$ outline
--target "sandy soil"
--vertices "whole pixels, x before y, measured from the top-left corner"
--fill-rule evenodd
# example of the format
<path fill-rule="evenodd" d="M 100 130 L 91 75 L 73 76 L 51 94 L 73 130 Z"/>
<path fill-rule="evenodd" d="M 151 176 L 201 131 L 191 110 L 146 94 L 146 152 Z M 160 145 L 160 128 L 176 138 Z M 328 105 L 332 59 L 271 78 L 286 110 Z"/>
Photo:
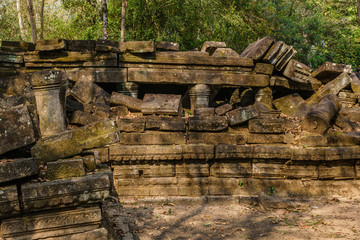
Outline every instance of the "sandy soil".
<path fill-rule="evenodd" d="M 266 209 L 258 204 L 240 204 L 206 205 L 191 206 L 177 205 L 171 203 L 163 204 L 123 204 L 123 213 L 130 223 L 130 230 L 133 234 L 135 239 L 145 240 L 152 239 L 170 240 L 191 239 L 196 240 L 210 239 L 214 240 L 221 239 L 262 239 L 266 240 L 289 239 L 360 239 L 360 200 L 334 198 L 330 200 L 319 200 L 296 205 L 289 209 Z"/>

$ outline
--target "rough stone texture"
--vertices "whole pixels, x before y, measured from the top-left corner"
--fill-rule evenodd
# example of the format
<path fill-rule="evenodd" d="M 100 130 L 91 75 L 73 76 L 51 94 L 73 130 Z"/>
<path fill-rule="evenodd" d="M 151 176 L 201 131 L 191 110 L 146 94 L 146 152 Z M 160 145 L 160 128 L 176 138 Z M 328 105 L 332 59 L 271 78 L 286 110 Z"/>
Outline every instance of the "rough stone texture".
<path fill-rule="evenodd" d="M 254 70 L 255 73 L 259 74 L 272 75 L 274 69 L 274 65 L 270 64 L 262 63 L 256 63 Z"/>
<path fill-rule="evenodd" d="M 192 117 L 188 119 L 189 129 L 189 131 L 206 131 L 213 132 L 225 130 L 228 126 L 228 123 L 226 118 L 222 116 L 210 116 L 206 117 L 199 118 L 195 117 Z"/>
<path fill-rule="evenodd" d="M 309 81 L 311 82 L 306 84 L 293 81 L 281 76 L 273 75 L 270 79 L 270 86 L 277 87 L 298 91 L 307 91 L 312 92 L 317 90 L 322 86 L 321 82 L 317 80 L 314 78 L 309 77 Z"/>
<path fill-rule="evenodd" d="M 87 171 L 95 171 L 96 169 L 96 161 L 98 157 L 97 155 L 95 158 L 95 152 L 94 155 L 90 155 L 82 156 L 83 163 L 85 166 Z"/>
<path fill-rule="evenodd" d="M 355 73 L 352 73 L 350 76 L 351 80 L 352 78 L 351 84 L 351 88 L 354 93 L 359 94 L 360 92 L 360 80 Z"/>
<path fill-rule="evenodd" d="M 327 137 L 323 135 L 305 134 L 304 135 L 300 137 L 298 142 L 299 146 L 301 146 L 305 148 L 308 147 L 325 147 L 328 145 L 327 138 Z"/>
<path fill-rule="evenodd" d="M 179 144 L 185 144 L 185 135 L 184 133 L 174 132 L 170 133 L 158 132 L 133 133 L 126 133 L 124 132 L 120 134 L 120 144 L 131 145 L 158 145 Z"/>
<path fill-rule="evenodd" d="M 31 150 L 32 156 L 40 162 L 48 162 L 63 158 L 67 158 L 75 155 L 80 153 L 84 149 L 89 149 L 99 147 L 119 141 L 119 136 L 117 130 L 113 121 L 107 121 L 105 122 L 99 122 L 82 127 L 71 131 L 67 131 L 60 134 L 39 140 L 36 144 Z"/>
<path fill-rule="evenodd" d="M 146 118 L 146 124 L 145 128 L 149 130 L 168 131 L 179 131 L 184 132 L 186 127 L 185 120 L 184 118 L 169 118 L 165 117 L 161 118 L 154 118 L 148 117 L 150 118 Z"/>
<path fill-rule="evenodd" d="M 73 124 L 83 125 L 87 125 L 101 120 L 101 118 L 97 116 L 87 112 L 79 111 L 79 110 L 74 112 L 69 122 Z"/>
<path fill-rule="evenodd" d="M 4 159 L 0 160 L 0 183 L 6 182 L 31 176 L 38 174 L 39 172 L 38 166 L 35 163 L 34 159 L 32 158 L 25 158 L 21 159 Z"/>
<path fill-rule="evenodd" d="M 258 90 L 255 96 L 255 101 L 258 102 L 259 102 L 267 106 L 268 106 L 269 109 L 272 109 L 273 96 L 272 91 L 270 87 L 265 87 L 267 88 L 262 88 Z"/>
<path fill-rule="evenodd" d="M 98 39 L 96 43 L 95 51 L 112 52 L 120 52 L 120 46 L 121 46 L 120 42 L 108 40 Z"/>
<path fill-rule="evenodd" d="M 131 146 L 113 145 L 110 146 L 109 157 L 110 161 L 118 161 L 141 160 L 175 160 L 182 159 L 182 147 L 177 145 L 153 145 Z"/>
<path fill-rule="evenodd" d="M 15 184 L 12 186 L 0 187 L 0 218 L 5 218 L 15 214 L 19 214 L 20 212 L 20 208 L 19 204 L 17 188 Z"/>
<path fill-rule="evenodd" d="M 310 147 L 303 146 L 299 147 L 295 147 L 291 148 L 291 160 L 296 160 L 313 161 L 317 161 L 324 160 L 325 158 L 325 151 L 328 149 L 322 148 L 316 148 Z"/>
<path fill-rule="evenodd" d="M 210 172 L 211 176 L 215 177 L 226 178 L 246 177 L 250 177 L 252 173 L 251 161 L 250 160 L 248 160 L 243 161 L 227 161 L 215 162 L 212 166 L 211 164 Z"/>
<path fill-rule="evenodd" d="M 185 144 L 187 145 L 182 145 L 183 157 L 183 159 L 213 159 L 214 157 L 214 152 L 215 150 L 214 145 L 194 144 Z"/>
<path fill-rule="evenodd" d="M 230 133 L 215 133 L 195 132 L 190 132 L 189 134 L 189 138 L 188 142 L 191 144 L 197 144 L 201 143 L 206 144 L 236 144 L 240 145 L 245 144 L 245 143 L 247 139 L 247 135 L 243 133 L 236 133 L 238 132 Z"/>
<path fill-rule="evenodd" d="M 115 92 L 112 92 L 110 103 L 113 105 L 123 105 L 127 107 L 128 107 L 129 110 L 137 111 L 141 111 L 141 106 L 143 101 L 140 99 L 139 99 L 129 96 Z"/>
<path fill-rule="evenodd" d="M 109 103 L 110 101 L 110 95 L 96 84 L 87 80 L 80 80 L 82 81 L 77 81 L 71 91 L 74 97 L 81 102 L 85 104 L 92 102 L 101 103 Z"/>
<path fill-rule="evenodd" d="M 75 177 L 80 177 L 85 176 L 85 171 L 84 164 L 82 159 L 66 159 L 68 160 L 64 160 L 52 162 L 47 163 L 47 178 L 50 180 L 63 179 Z"/>
<path fill-rule="evenodd" d="M 212 55 L 212 57 L 217 57 L 217 58 L 221 57 L 223 58 L 227 57 L 232 58 L 241 58 L 239 54 L 234 50 L 230 48 L 216 48 L 216 49 Z"/>
<path fill-rule="evenodd" d="M 226 113 L 226 117 L 228 118 L 230 126 L 233 126 L 241 124 L 249 120 L 258 116 L 259 114 L 259 112 L 255 105 L 252 105 L 248 107 L 241 107 L 230 112 Z"/>
<path fill-rule="evenodd" d="M 151 178 L 170 177 L 174 177 L 175 175 L 175 165 L 171 163 L 163 163 L 159 164 L 148 164 L 126 165 L 114 165 L 114 176 L 117 178 L 131 179 L 146 178 Z"/>
<path fill-rule="evenodd" d="M 274 41 L 270 36 L 269 38 L 268 36 L 256 41 L 248 46 L 240 55 L 242 57 L 247 57 L 252 58 L 256 61 L 257 61 L 261 60 L 274 42 Z"/>
<path fill-rule="evenodd" d="M 120 132 L 144 132 L 145 130 L 145 119 L 130 119 L 120 118 L 115 121 Z"/>
<path fill-rule="evenodd" d="M 225 115 L 225 114 L 233 109 L 232 105 L 228 104 L 225 104 L 223 105 L 216 108 L 215 107 L 215 111 L 216 115 L 220 116 Z"/>
<path fill-rule="evenodd" d="M 201 49 L 202 52 L 206 52 L 210 54 L 210 55 L 214 55 L 213 54 L 217 48 L 226 48 L 226 43 L 224 42 L 207 41 L 206 41 L 205 41 Z"/>
<path fill-rule="evenodd" d="M 120 45 L 120 52 L 143 53 L 150 53 L 155 52 L 155 45 L 153 41 L 127 41 L 125 42 L 121 42 Z"/>
<path fill-rule="evenodd" d="M 178 43 L 170 42 L 161 41 L 157 41 L 156 44 L 156 50 L 161 51 L 179 51 L 179 45 Z"/>
<path fill-rule="evenodd" d="M 288 45 L 281 41 L 276 41 L 269 50 L 264 57 L 263 60 L 264 61 L 273 65 L 274 65 L 276 70 L 281 71 L 292 58 L 296 55 L 297 51 L 292 48 L 294 47 Z"/>
<path fill-rule="evenodd" d="M 355 177 L 354 161 L 334 161 L 330 162 L 326 162 L 325 164 L 320 164 L 319 167 L 319 178 L 322 179 L 354 179 Z"/>
<path fill-rule="evenodd" d="M 100 229 L 96 229 L 80 233 L 73 234 L 65 236 L 63 239 L 66 240 L 105 240 L 109 239 L 109 235 L 108 231 L 104 228 L 98 228 Z M 56 237 L 54 238 L 49 238 L 46 240 L 58 240 L 58 238 Z M 131 238 L 128 240 L 132 240 L 132 238 Z"/>
<path fill-rule="evenodd" d="M 325 85 L 324 87 L 319 90 L 308 99 L 307 100 L 308 105 L 311 106 L 316 103 L 320 101 L 321 98 L 328 94 L 332 94 L 336 95 L 352 81 L 348 73 L 343 73 L 330 82 Z"/>
<path fill-rule="evenodd" d="M 69 79 L 70 80 L 72 81 L 85 80 L 93 82 L 103 82 L 108 83 L 115 82 L 117 83 L 126 82 L 127 78 L 127 68 L 114 68 L 108 67 L 110 68 L 89 68 L 83 69 L 79 68 L 71 69 L 65 69 Z"/>
<path fill-rule="evenodd" d="M 36 43 L 35 50 L 38 51 L 47 51 L 62 50 L 66 50 L 67 48 L 67 42 L 63 39 L 55 39 L 53 40 L 37 40 Z"/>
<path fill-rule="evenodd" d="M 180 164 L 177 164 L 176 167 L 176 176 L 179 177 L 208 177 L 210 174 L 210 167 L 208 163 L 198 163 L 188 162 L 184 162 Z"/>
<path fill-rule="evenodd" d="M 193 115 L 196 117 L 200 117 L 213 116 L 215 115 L 215 108 L 212 108 L 209 107 L 205 108 L 198 108 L 194 109 Z"/>
<path fill-rule="evenodd" d="M 351 74 L 352 72 L 352 66 L 350 65 L 341 64 L 337 63 L 326 62 L 322 65 L 311 74 L 312 77 L 314 77 L 319 80 L 323 83 L 325 84 L 332 80 L 338 76 L 342 73 L 346 73 Z"/>
<path fill-rule="evenodd" d="M 35 49 L 35 44 L 33 43 L 22 41 L 6 41 L 2 40 L 0 44 L 0 50 L 4 51 L 15 52 L 34 51 Z"/>
<path fill-rule="evenodd" d="M 287 77 L 296 82 L 308 84 L 309 82 L 309 77 L 311 74 L 312 69 L 304 64 L 292 59 L 289 62 L 285 68 L 283 72 L 283 74 L 286 78 Z"/>
<path fill-rule="evenodd" d="M 360 125 L 354 122 L 347 118 L 340 115 L 338 115 L 336 119 L 335 125 L 341 128 L 343 131 L 348 132 L 356 132 L 360 131 Z"/>
<path fill-rule="evenodd" d="M 99 207 L 89 207 L 89 208 L 61 211 L 50 213 L 42 213 L 29 216 L 23 216 L 4 220 L 1 225 L 1 229 L 3 236 L 7 239 L 44 239 L 42 238 L 51 239 L 76 239 L 70 235 L 78 233 L 85 234 L 85 232 L 96 229 L 100 225 L 101 219 L 101 211 Z M 81 240 L 86 238 L 77 238 Z"/>
<path fill-rule="evenodd" d="M 2 111 L 0 109 L 0 154 L 22 147 L 26 146 L 35 142 L 34 128 L 33 127 L 32 120 L 30 116 L 27 108 L 23 106 L 24 107 L 13 108 L 8 110 Z"/>
<path fill-rule="evenodd" d="M 352 121 L 356 122 L 360 122 L 360 110 L 357 108 L 342 108 L 339 113 L 340 116 L 345 117 Z"/>
<path fill-rule="evenodd" d="M 143 101 L 141 105 L 141 112 L 144 114 L 158 114 L 177 115 L 179 114 L 181 107 L 181 95 L 167 94 L 145 94 Z"/>
<path fill-rule="evenodd" d="M 109 148 L 107 147 L 103 148 L 94 148 L 85 152 L 85 153 L 89 153 L 94 155 L 95 159 L 95 161 L 100 161 L 102 163 L 108 163 L 109 161 Z"/>
<path fill-rule="evenodd" d="M 286 123 L 285 119 L 251 119 L 253 120 L 249 120 L 249 126 L 248 124 L 249 132 L 252 133 L 271 133 L 276 134 L 285 133 L 285 123 Z"/>
<path fill-rule="evenodd" d="M 69 51 L 88 51 L 90 52 L 95 50 L 96 41 L 94 40 L 66 40 L 67 44 L 67 47 Z"/>
<path fill-rule="evenodd" d="M 294 93 L 277 99 L 273 101 L 273 105 L 283 113 L 283 114 L 294 117 L 304 117 L 308 113 L 310 109 L 309 107 L 303 99 L 298 93 Z"/>
<path fill-rule="evenodd" d="M 251 144 L 271 144 L 282 143 L 284 144 L 288 142 L 288 141 L 286 137 L 284 134 L 248 134 L 246 143 Z"/>
<path fill-rule="evenodd" d="M 217 145 L 215 148 L 215 159 L 251 159 L 253 156 L 253 146 L 247 145 Z"/>
<path fill-rule="evenodd" d="M 38 183 L 25 184 L 21 186 L 21 190 L 24 204 L 24 211 L 34 211 L 55 208 L 59 208 L 67 206 L 75 206 L 86 203 L 100 202 L 105 198 L 109 196 L 110 184 L 109 176 L 106 174 L 93 174 L 85 177 L 70 179 Z"/>
<path fill-rule="evenodd" d="M 129 110 L 128 107 L 124 106 L 114 106 L 116 107 L 112 107 L 110 108 L 111 114 L 110 112 L 110 117 L 124 117 L 128 115 L 129 114 Z"/>
<path fill-rule="evenodd" d="M 336 132 L 334 133 L 328 133 L 326 137 L 327 137 L 327 140 L 328 146 L 341 147 L 345 146 L 360 145 L 360 133 L 358 132 L 350 132 L 348 133 Z"/>

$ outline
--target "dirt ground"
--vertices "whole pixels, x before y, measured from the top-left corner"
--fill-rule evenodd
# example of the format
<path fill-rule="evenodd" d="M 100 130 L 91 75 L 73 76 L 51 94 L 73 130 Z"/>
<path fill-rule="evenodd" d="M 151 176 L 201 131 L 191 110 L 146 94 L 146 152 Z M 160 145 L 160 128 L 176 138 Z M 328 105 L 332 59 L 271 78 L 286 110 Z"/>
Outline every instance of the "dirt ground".
<path fill-rule="evenodd" d="M 193 206 L 176 205 L 170 202 L 165 204 L 123 204 L 123 213 L 130 225 L 130 230 L 133 234 L 135 239 L 144 240 L 152 239 L 171 240 L 196 240 L 209 239 L 213 240 L 224 239 L 261 239 L 266 240 L 289 239 L 360 239 L 360 200 L 334 198 L 329 200 L 318 200 L 294 205 L 289 209 L 266 209 L 260 204 L 222 204 L 218 205 L 208 204 Z"/>

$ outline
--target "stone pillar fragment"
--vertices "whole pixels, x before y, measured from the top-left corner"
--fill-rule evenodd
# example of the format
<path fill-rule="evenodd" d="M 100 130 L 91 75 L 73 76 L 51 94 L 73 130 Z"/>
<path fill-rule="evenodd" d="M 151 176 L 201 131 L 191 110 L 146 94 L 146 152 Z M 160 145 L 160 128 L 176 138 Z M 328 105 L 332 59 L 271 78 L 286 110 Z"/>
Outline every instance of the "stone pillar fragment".
<path fill-rule="evenodd" d="M 203 84 L 197 84 L 190 89 L 189 93 L 190 97 L 191 111 L 194 112 L 194 109 L 199 108 L 205 108 L 209 106 L 209 99 L 211 91 L 209 87 L 207 85 Z"/>

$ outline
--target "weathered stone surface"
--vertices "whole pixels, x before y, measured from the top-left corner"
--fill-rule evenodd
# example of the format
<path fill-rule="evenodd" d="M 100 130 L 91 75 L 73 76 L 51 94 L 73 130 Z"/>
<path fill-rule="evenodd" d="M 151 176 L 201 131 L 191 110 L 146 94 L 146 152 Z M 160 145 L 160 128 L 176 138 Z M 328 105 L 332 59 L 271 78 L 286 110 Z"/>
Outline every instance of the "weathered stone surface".
<path fill-rule="evenodd" d="M 141 112 L 144 114 L 159 114 L 178 115 L 181 108 L 181 95 L 167 94 L 145 94 L 143 101 L 141 105 Z"/>
<path fill-rule="evenodd" d="M 155 45 L 153 41 L 127 41 L 125 42 L 121 42 L 120 45 L 120 52 L 143 53 L 150 53 L 155 52 Z"/>
<path fill-rule="evenodd" d="M 285 119 L 251 119 L 253 120 L 249 120 L 248 128 L 250 133 L 269 133 L 278 134 L 285 133 L 285 123 L 286 123 Z"/>
<path fill-rule="evenodd" d="M 99 207 L 90 207 L 88 208 L 60 211 L 49 213 L 42 213 L 29 216 L 25 216 L 7 219 L 2 222 L 1 229 L 3 236 L 7 239 L 64 239 L 68 240 L 73 239 L 71 234 L 86 234 L 87 231 L 96 229 L 100 224 L 102 218 L 101 215 L 101 211 Z M 81 240 L 85 238 L 77 238 Z"/>
<path fill-rule="evenodd" d="M 188 142 L 191 144 L 201 144 L 199 143 L 208 144 L 235 144 L 241 145 L 246 143 L 247 136 L 246 134 L 234 132 L 235 133 L 214 133 L 194 132 L 190 132 L 189 134 L 189 138 Z"/>
<path fill-rule="evenodd" d="M 274 42 L 274 40 L 270 37 L 268 36 L 256 41 L 248 46 L 240 55 L 242 57 L 247 57 L 252 58 L 256 61 L 257 61 L 261 60 Z"/>
<path fill-rule="evenodd" d="M 339 147 L 355 145 L 360 145 L 360 133 L 358 132 L 343 133 L 341 132 L 336 132 L 332 133 L 328 133 L 326 137 L 327 137 L 327 140 L 328 146 L 332 146 Z"/>
<path fill-rule="evenodd" d="M 264 61 L 271 64 L 275 66 L 278 65 L 285 66 L 287 62 L 291 59 L 293 55 L 288 56 L 286 59 L 283 59 L 284 62 L 282 63 L 279 61 L 281 60 L 283 56 L 285 56 L 288 51 L 292 48 L 284 43 L 285 42 L 280 41 L 276 41 L 269 50 L 264 57 L 263 60 Z M 279 71 L 282 70 L 278 68 L 277 70 Z"/>
<path fill-rule="evenodd" d="M 1 41 L 0 46 L 0 50 L 4 51 L 15 52 L 34 51 L 35 49 L 35 44 L 33 43 L 22 41 Z"/>
<path fill-rule="evenodd" d="M 18 214 L 20 213 L 20 209 L 18 197 L 18 194 L 16 185 L 12 186 L 1 187 L 0 190 L 0 218 L 3 218 L 8 217 L 14 214 Z"/>
<path fill-rule="evenodd" d="M 114 82 L 119 83 L 128 81 L 127 80 L 127 68 L 113 68 L 109 67 L 111 68 L 96 68 L 82 69 L 78 68 L 72 69 L 66 69 L 66 72 L 70 81 L 72 81 L 85 80 L 93 82 L 102 82 L 109 83 Z"/>
<path fill-rule="evenodd" d="M 109 103 L 110 101 L 110 95 L 104 90 L 100 87 L 94 83 L 89 81 L 81 80 L 82 81 L 77 81 L 71 91 L 72 94 L 76 99 L 85 104 L 87 104 L 91 102 L 102 103 Z"/>
<path fill-rule="evenodd" d="M 196 117 L 192 117 L 188 119 L 189 129 L 189 131 L 209 131 L 211 132 L 216 131 L 220 131 L 225 130 L 228 126 L 228 122 L 226 118 L 227 117 L 219 116 L 209 116 L 207 117 L 198 118 Z"/>
<path fill-rule="evenodd" d="M 110 161 L 118 161 L 141 160 L 178 160 L 182 158 L 182 147 L 174 145 L 151 145 L 133 146 L 129 146 L 114 145 L 110 146 L 109 157 Z"/>
<path fill-rule="evenodd" d="M 69 51 L 88 51 L 90 52 L 95 50 L 96 41 L 92 40 L 66 40 L 67 42 L 67 47 Z"/>
<path fill-rule="evenodd" d="M 309 80 L 309 77 L 311 74 L 312 69 L 304 64 L 292 59 L 289 62 L 285 68 L 283 72 L 283 74 L 286 78 L 287 77 L 296 82 L 307 84 L 308 84 Z"/>
<path fill-rule="evenodd" d="M 48 162 L 63 158 L 67 158 L 75 155 L 80 153 L 84 149 L 89 149 L 99 147 L 119 141 L 119 136 L 117 130 L 113 121 L 107 121 L 103 122 L 98 122 L 79 128 L 75 129 L 71 131 L 67 131 L 60 134 L 39 140 L 35 146 L 31 149 L 32 156 L 40 162 Z"/>
<path fill-rule="evenodd" d="M 192 70 L 182 69 L 158 69 L 154 68 L 150 69 L 140 68 L 128 68 L 128 81 L 131 82 L 145 83 L 180 84 L 198 84 L 221 85 L 226 85 L 256 87 L 265 87 L 269 85 L 269 75 L 257 74 L 247 72 L 225 71 Z"/>
<path fill-rule="evenodd" d="M 170 42 L 161 41 L 157 41 L 156 44 L 156 50 L 161 51 L 179 51 L 179 45 L 178 43 Z"/>
<path fill-rule="evenodd" d="M 97 51 L 106 52 L 120 52 L 120 42 L 109 40 L 98 39 L 96 42 L 95 50 Z"/>
<path fill-rule="evenodd" d="M 302 147 L 295 147 L 291 148 L 291 160 L 295 160 L 314 161 L 321 161 L 325 159 L 325 153 L 327 149 L 323 148 L 311 148 L 304 146 L 300 146 Z"/>
<path fill-rule="evenodd" d="M 359 94 L 360 92 L 360 80 L 355 73 L 352 73 L 350 76 L 351 80 L 352 78 L 351 84 L 351 88 L 354 93 Z"/>
<path fill-rule="evenodd" d="M 360 147 L 358 146 L 348 146 L 346 147 L 332 147 L 326 148 L 325 155 L 325 160 L 327 161 L 346 160 L 351 160 L 358 159 L 359 157 L 360 151 Z"/>
<path fill-rule="evenodd" d="M 110 184 L 109 176 L 106 174 L 94 174 L 85 177 L 70 179 L 38 183 L 25 184 L 21 186 L 21 190 L 24 203 L 24 211 L 35 211 L 41 209 L 41 210 L 53 208 L 59 208 L 67 206 L 76 206 L 80 204 L 87 203 L 100 202 L 105 198 L 109 196 Z"/>
<path fill-rule="evenodd" d="M 274 65 L 270 64 L 262 63 L 256 63 L 254 70 L 255 73 L 259 74 L 272 75 L 274 69 Z"/>
<path fill-rule="evenodd" d="M 356 132 L 360 131 L 360 125 L 354 122 L 347 118 L 340 115 L 338 115 L 336 119 L 335 125 L 343 130 L 343 131 L 348 132 Z"/>
<path fill-rule="evenodd" d="M 207 178 L 199 177 L 180 177 L 178 181 L 178 194 L 181 196 L 202 196 L 210 194 L 208 189 L 209 187 L 209 182 Z"/>
<path fill-rule="evenodd" d="M 8 110 L 4 110 L 0 111 L 0 154 L 22 147 L 26 146 L 35 142 L 35 138 L 32 120 L 26 107 L 22 106 L 23 107 L 13 108 Z"/>
<path fill-rule="evenodd" d="M 75 111 L 72 116 L 69 122 L 73 124 L 83 125 L 87 125 L 101 120 L 101 118 L 88 112 L 79 111 Z"/>
<path fill-rule="evenodd" d="M 285 47 L 285 48 L 281 50 L 284 50 L 284 52 L 282 56 L 281 56 L 279 60 L 275 65 L 275 69 L 278 71 L 282 71 L 287 65 L 292 58 L 296 55 L 297 51 L 291 46 L 284 45 Z"/>
<path fill-rule="evenodd" d="M 23 56 L 16 55 L 10 54 L 0 54 L 0 62 L 2 63 L 10 63 L 7 65 L 11 66 L 16 67 L 21 67 L 21 66 L 24 62 Z M 3 65 L 5 64 L 1 64 Z M 19 64 L 21 65 L 18 65 Z"/>
<path fill-rule="evenodd" d="M 117 128 L 118 126 L 119 131 L 124 132 L 144 132 L 145 130 L 145 119 L 130 119 L 120 118 L 116 120 Z"/>
<path fill-rule="evenodd" d="M 25 158 L 21 159 L 6 159 L 0 160 L 0 183 L 6 182 L 31 176 L 38 174 L 39 172 L 38 166 L 35 163 L 34 159 L 30 158 Z"/>
<path fill-rule="evenodd" d="M 85 152 L 85 154 L 89 154 L 93 154 L 95 161 L 100 161 L 102 163 L 108 163 L 109 161 L 109 148 L 107 147 L 103 147 L 105 148 L 94 148 Z M 83 160 L 85 161 L 85 158 L 88 156 L 83 156 Z M 90 156 L 91 159 L 91 155 Z"/>
<path fill-rule="evenodd" d="M 297 91 L 307 91 L 312 92 L 317 90 L 323 85 L 319 81 L 311 77 L 309 77 L 309 81 L 311 82 L 306 84 L 293 81 L 281 76 L 273 75 L 270 79 L 270 86 L 284 88 Z"/>
<path fill-rule="evenodd" d="M 268 106 L 269 109 L 272 109 L 272 105 L 273 99 L 272 91 L 270 87 L 265 87 L 267 88 L 262 88 L 258 90 L 255 96 L 255 101 L 258 102 L 262 103 L 267 106 Z"/>
<path fill-rule="evenodd" d="M 47 163 L 47 178 L 50 180 L 63 179 L 75 177 L 80 177 L 85 176 L 85 171 L 84 164 L 82 159 L 69 159 L 65 160 L 61 160 Z"/>
<path fill-rule="evenodd" d="M 320 164 L 319 167 L 319 178 L 322 179 L 353 179 L 355 178 L 355 174 L 354 161 L 332 161 L 330 162 L 325 162 L 324 164 Z"/>
<path fill-rule="evenodd" d="M 183 159 L 206 159 L 206 160 L 215 158 L 214 157 L 214 152 L 215 150 L 214 145 L 194 144 L 185 144 L 187 145 L 182 145 L 183 157 Z"/>
<path fill-rule="evenodd" d="M 113 105 L 123 105 L 127 107 L 128 107 L 129 110 L 137 111 L 141 111 L 141 106 L 143 102 L 143 100 L 139 99 L 129 96 L 115 92 L 112 92 L 110 100 L 110 103 Z"/>
<path fill-rule="evenodd" d="M 210 54 L 211 56 L 214 53 L 217 48 L 226 48 L 226 43 L 224 42 L 207 41 L 205 41 L 201 49 L 201 52 L 206 52 Z"/>
<path fill-rule="evenodd" d="M 217 145 L 215 148 L 215 159 L 251 159 L 253 156 L 253 146 L 247 145 Z"/>
<path fill-rule="evenodd" d="M 96 229 L 84 232 L 78 233 L 73 234 L 65 236 L 64 240 L 106 240 L 109 238 L 109 234 L 107 230 L 104 228 L 98 228 L 100 229 Z M 56 237 L 54 238 L 47 238 L 47 240 L 58 240 L 58 238 Z"/>
<path fill-rule="evenodd" d="M 110 112 L 110 117 L 115 117 L 113 118 L 120 117 L 126 117 L 129 113 L 129 109 L 125 106 L 114 106 L 116 107 L 112 107 L 110 108 L 111 114 Z"/>
<path fill-rule="evenodd" d="M 158 118 L 154 118 L 148 117 L 150 118 L 146 118 L 146 123 L 145 128 L 149 130 L 168 131 L 179 131 L 184 132 L 186 127 L 185 120 L 185 118 L 176 118 L 178 117 L 172 118 L 166 117 Z"/>
<path fill-rule="evenodd" d="M 69 113 L 74 113 L 76 111 L 84 111 L 84 105 L 81 103 L 69 97 L 67 97 L 66 100 L 66 112 Z"/>
<path fill-rule="evenodd" d="M 294 93 L 277 99 L 273 101 L 273 105 L 278 109 L 284 114 L 293 117 L 304 117 L 308 113 L 310 109 L 309 107 L 300 95 L 296 93 Z"/>
<path fill-rule="evenodd" d="M 216 57 L 220 58 L 218 57 L 227 58 L 241 58 L 239 54 L 234 50 L 230 48 L 216 48 L 216 49 L 212 55 L 212 57 Z"/>
<path fill-rule="evenodd" d="M 37 40 L 36 43 L 35 50 L 38 51 L 47 51 L 62 50 L 66 50 L 67 48 L 67 42 L 63 39 L 54 39 L 52 40 Z"/>
<path fill-rule="evenodd" d="M 356 122 L 360 122 L 360 109 L 358 108 L 342 108 L 339 113 L 340 116 L 345 117 L 351 120 L 352 121 Z"/>
<path fill-rule="evenodd" d="M 259 114 L 259 112 L 255 105 L 250 105 L 252 106 L 245 107 L 241 107 L 234 110 L 226 113 L 226 117 L 228 118 L 230 126 L 233 126 L 241 124 L 249 120 L 258 116 Z"/>
<path fill-rule="evenodd" d="M 347 107 L 347 106 L 351 107 L 353 106 L 357 103 L 359 96 L 359 94 L 354 93 L 350 90 L 348 90 L 342 89 L 338 94 L 338 96 L 340 100 L 342 107 Z"/>
<path fill-rule="evenodd" d="M 225 114 L 233 109 L 232 105 L 228 104 L 225 104 L 223 105 L 216 108 L 215 107 L 215 111 L 216 115 L 220 116 L 225 115 Z"/>
<path fill-rule="evenodd" d="M 287 143 L 288 140 L 284 134 L 248 134 L 246 143 L 251 144 L 270 144 L 283 143 Z"/>
<path fill-rule="evenodd" d="M 208 85 L 204 84 L 197 84 L 193 86 L 189 86 L 189 93 L 190 101 L 191 111 L 194 111 L 194 109 L 201 108 L 208 108 L 209 106 L 211 91 L 210 87 Z"/>
<path fill-rule="evenodd" d="M 249 161 L 244 160 L 246 161 L 227 161 L 215 162 L 210 168 L 210 172 L 211 176 L 225 178 L 245 177 L 249 177 L 252 173 L 252 168 L 250 159 Z"/>
<path fill-rule="evenodd" d="M 183 162 L 181 163 L 176 165 L 176 176 L 179 177 L 206 177 L 210 175 L 210 167 L 208 163 L 197 163 L 187 162 Z"/>
<path fill-rule="evenodd" d="M 166 132 L 156 132 L 134 133 L 127 133 L 123 132 L 121 133 L 120 134 L 120 144 L 133 145 L 158 145 L 179 144 L 185 144 L 185 135 L 184 133 L 176 132 L 164 133 Z"/>
<path fill-rule="evenodd" d="M 346 73 L 350 74 L 352 73 L 352 69 L 351 65 L 349 65 L 341 64 L 337 63 L 326 62 L 322 65 L 311 74 L 312 77 L 314 77 L 319 80 L 323 83 L 325 84 L 329 82 L 340 75 L 342 73 Z"/>
<path fill-rule="evenodd" d="M 95 171 L 96 169 L 96 163 L 95 154 L 93 155 L 86 155 L 81 157 L 82 160 L 85 167 L 87 171 Z"/>
<path fill-rule="evenodd" d="M 96 104 L 94 109 L 93 110 L 94 115 L 100 118 L 101 119 L 105 120 L 109 118 L 110 116 L 110 106 L 106 104 L 102 103 L 97 103 L 99 104 Z"/>
<path fill-rule="evenodd" d="M 214 116 L 215 114 L 215 108 L 212 108 L 208 107 L 206 108 L 195 108 L 193 114 L 195 117 L 199 117 Z"/>
<path fill-rule="evenodd" d="M 311 106 L 316 103 L 320 101 L 321 98 L 328 94 L 332 94 L 337 95 L 339 92 L 341 90 L 351 83 L 351 79 L 348 73 L 343 73 L 330 82 L 325 85 L 324 87 L 319 90 L 308 99 L 307 100 L 308 105 Z"/>
<path fill-rule="evenodd" d="M 135 179 L 143 177 L 144 178 L 149 178 L 170 177 L 174 177 L 175 175 L 175 165 L 170 163 L 162 163 L 160 164 L 143 164 L 121 165 L 114 165 L 114 176 L 116 176 L 116 178 L 135 178 Z"/>
<path fill-rule="evenodd" d="M 327 137 L 323 135 L 306 134 L 302 134 L 298 141 L 298 145 L 304 147 L 304 148 L 311 147 L 326 147 L 328 143 L 327 141 Z"/>
<path fill-rule="evenodd" d="M 262 159 L 290 159 L 291 157 L 291 150 L 288 146 L 268 145 L 254 145 L 253 148 L 253 158 Z"/>

